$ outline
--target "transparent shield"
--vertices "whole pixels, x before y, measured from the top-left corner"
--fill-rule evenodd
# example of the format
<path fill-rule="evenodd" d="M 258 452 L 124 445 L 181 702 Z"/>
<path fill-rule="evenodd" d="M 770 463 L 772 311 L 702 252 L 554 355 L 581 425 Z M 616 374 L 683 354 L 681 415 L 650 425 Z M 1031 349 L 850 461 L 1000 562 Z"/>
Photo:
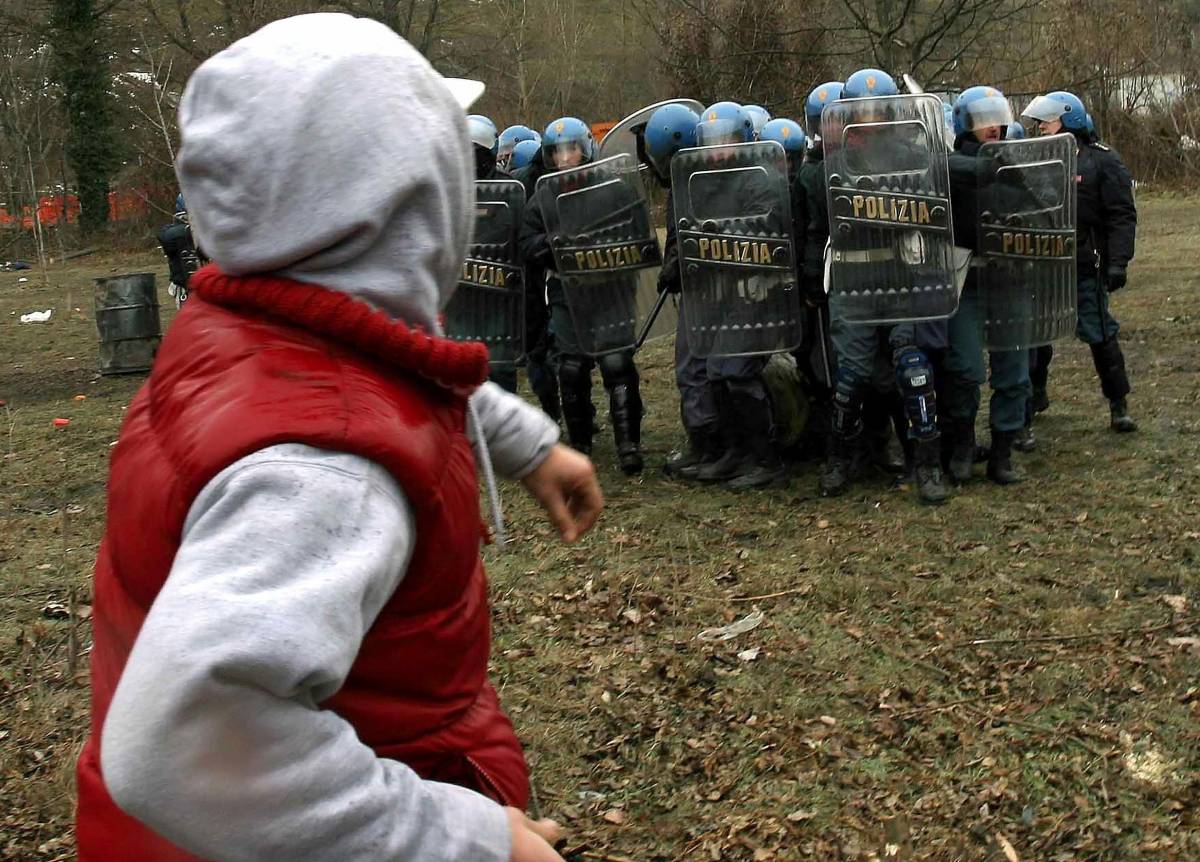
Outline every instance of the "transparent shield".
<path fill-rule="evenodd" d="M 990 163 L 980 174 L 977 273 L 986 347 L 991 351 L 1018 350 L 1043 345 L 1074 334 L 1076 319 L 1076 201 L 1074 191 L 1076 168 L 1076 143 L 1070 134 L 1050 137 L 985 143 L 979 155 Z"/>
<path fill-rule="evenodd" d="M 786 153 L 776 141 L 683 149 L 672 159 L 672 185 L 681 264 L 682 314 L 690 352 L 699 357 L 750 356 L 792 351 L 799 346 L 803 333 L 801 303 L 796 283 Z"/>
<path fill-rule="evenodd" d="M 448 338 L 463 341 L 481 341 L 488 346 L 490 362 L 495 367 L 513 366 L 521 362 L 524 355 L 524 270 L 517 252 L 517 236 L 521 223 L 525 198 L 523 186 L 517 180 L 476 181 L 475 219 L 472 242 L 456 289 L 444 311 L 444 327 Z"/>
<path fill-rule="evenodd" d="M 632 349 L 655 303 L 646 301 L 641 272 L 661 266 L 661 252 L 635 158 L 625 153 L 581 167 L 546 175 L 539 180 L 538 193 L 548 186 L 547 198 L 552 202 L 545 213 L 546 226 L 568 307 L 583 351 L 591 356 Z"/>
<path fill-rule="evenodd" d="M 821 116 L 830 225 L 829 294 L 832 313 L 850 323 L 881 324 L 940 319 L 950 316 L 957 309 L 959 288 L 955 273 L 947 156 L 942 101 L 935 96 L 925 94 L 845 100 L 830 104 Z"/>

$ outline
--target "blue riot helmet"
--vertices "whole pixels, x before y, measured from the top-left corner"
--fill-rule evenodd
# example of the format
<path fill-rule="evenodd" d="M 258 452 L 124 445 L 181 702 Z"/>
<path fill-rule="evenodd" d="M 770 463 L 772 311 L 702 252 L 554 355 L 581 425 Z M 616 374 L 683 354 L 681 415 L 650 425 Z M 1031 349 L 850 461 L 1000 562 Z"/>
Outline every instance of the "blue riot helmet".
<path fill-rule="evenodd" d="M 744 143 L 753 140 L 754 130 L 752 117 L 737 103 L 726 101 L 716 103 L 705 109 L 696 128 L 696 144 L 702 146 Z"/>
<path fill-rule="evenodd" d="M 177 214 L 187 212 L 183 194 L 179 192 L 175 200 L 175 213 Z"/>
<path fill-rule="evenodd" d="M 761 140 L 774 140 L 780 143 L 788 154 L 803 154 L 807 141 L 803 128 L 793 120 L 782 118 L 771 120 L 763 126 L 759 136 Z"/>
<path fill-rule="evenodd" d="M 843 91 L 843 83 L 836 81 L 831 81 L 822 84 L 813 89 L 807 99 L 805 109 L 805 116 L 809 134 L 813 138 L 819 137 L 820 131 L 821 113 L 826 105 L 841 98 Z"/>
<path fill-rule="evenodd" d="M 540 142 L 533 140 L 527 140 L 519 142 L 515 145 L 510 155 L 507 170 L 514 171 L 524 167 L 530 164 L 535 156 L 541 148 Z"/>
<path fill-rule="evenodd" d="M 1018 140 L 1023 139 L 1027 136 L 1023 125 L 1019 121 L 1015 121 L 1010 123 L 1005 136 L 1006 140 Z"/>
<path fill-rule="evenodd" d="M 496 155 L 498 148 L 498 134 L 495 124 L 487 117 L 480 115 L 468 115 L 467 120 L 468 130 L 470 139 L 473 144 Z"/>
<path fill-rule="evenodd" d="M 1064 130 L 1079 134 L 1086 134 L 1088 130 L 1088 114 L 1082 101 L 1076 95 L 1063 91 L 1056 91 L 1036 98 L 1023 110 L 1022 115 L 1041 123 L 1045 123 L 1060 120 Z"/>
<path fill-rule="evenodd" d="M 899 95 L 899 89 L 893 77 L 887 73 L 877 69 L 868 68 L 857 71 L 846 80 L 841 98 L 845 99 Z"/>
<path fill-rule="evenodd" d="M 540 137 L 538 133 L 526 126 L 517 124 L 506 128 L 498 136 L 497 160 L 502 168 L 508 163 L 515 145 L 523 141 L 536 141 L 540 143 Z"/>
<path fill-rule="evenodd" d="M 989 136 L 989 140 L 998 140 L 1003 138 L 1013 120 L 1012 109 L 1006 97 L 997 89 L 987 86 L 974 86 L 965 90 L 956 98 L 953 109 L 954 132 L 956 140 L 964 136 L 990 129 L 996 129 L 994 135 Z M 977 138 L 982 139 L 977 133 Z"/>
<path fill-rule="evenodd" d="M 669 162 L 672 156 L 679 150 L 696 146 L 697 125 L 700 121 L 699 115 L 686 105 L 675 103 L 658 108 L 649 118 L 642 133 L 646 154 L 652 166 L 662 179 L 669 178 L 670 174 Z"/>
<path fill-rule="evenodd" d="M 804 131 L 800 125 L 793 120 L 782 118 L 771 120 L 763 126 L 759 134 L 759 141 L 775 141 L 781 144 L 785 151 L 788 166 L 789 176 L 794 176 L 803 160 L 807 142 Z"/>
<path fill-rule="evenodd" d="M 762 129 L 772 118 L 771 114 L 763 107 L 756 105 L 746 105 L 742 108 L 750 115 L 753 126 L 754 138 L 760 138 Z"/>
<path fill-rule="evenodd" d="M 547 126 L 542 138 L 543 157 L 547 167 L 550 171 L 563 170 L 590 162 L 594 158 L 595 150 L 594 138 L 589 126 L 580 119 L 573 117 L 563 117 L 553 121 Z"/>

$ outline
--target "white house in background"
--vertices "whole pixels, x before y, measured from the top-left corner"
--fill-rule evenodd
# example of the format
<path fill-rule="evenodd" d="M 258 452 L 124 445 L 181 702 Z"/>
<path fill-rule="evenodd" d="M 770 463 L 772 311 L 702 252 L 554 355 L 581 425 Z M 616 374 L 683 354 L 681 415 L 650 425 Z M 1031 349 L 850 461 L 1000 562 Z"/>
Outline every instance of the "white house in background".
<path fill-rule="evenodd" d="M 1185 80 L 1183 75 L 1177 73 L 1167 74 L 1128 75 L 1118 79 L 1116 93 L 1118 103 L 1126 110 L 1136 113 L 1146 113 L 1154 109 L 1167 108 L 1184 96 Z"/>

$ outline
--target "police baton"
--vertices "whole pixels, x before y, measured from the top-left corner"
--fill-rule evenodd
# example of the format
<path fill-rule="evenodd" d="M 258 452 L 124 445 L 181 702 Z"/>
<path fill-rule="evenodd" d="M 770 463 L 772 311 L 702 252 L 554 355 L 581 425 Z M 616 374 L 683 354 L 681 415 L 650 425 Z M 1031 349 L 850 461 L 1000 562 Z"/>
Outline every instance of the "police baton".
<path fill-rule="evenodd" d="M 660 292 L 657 301 L 641 331 L 633 347 L 634 352 L 638 351 L 644 344 L 670 292 L 664 290 Z"/>

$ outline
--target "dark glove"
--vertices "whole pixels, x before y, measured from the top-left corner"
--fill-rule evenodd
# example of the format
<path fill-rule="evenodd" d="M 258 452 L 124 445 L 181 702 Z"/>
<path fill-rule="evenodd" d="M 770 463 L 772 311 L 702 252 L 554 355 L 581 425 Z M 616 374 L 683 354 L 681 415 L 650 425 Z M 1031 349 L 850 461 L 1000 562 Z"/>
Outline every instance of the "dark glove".
<path fill-rule="evenodd" d="M 1127 282 L 1127 271 L 1125 267 L 1121 266 L 1109 266 L 1107 272 L 1107 289 L 1110 293 L 1115 292 L 1126 286 Z"/>
<path fill-rule="evenodd" d="M 660 276 L 657 282 L 657 290 L 659 294 L 668 293 L 666 294 L 677 295 L 681 293 L 681 280 L 677 275 L 674 277 Z"/>

